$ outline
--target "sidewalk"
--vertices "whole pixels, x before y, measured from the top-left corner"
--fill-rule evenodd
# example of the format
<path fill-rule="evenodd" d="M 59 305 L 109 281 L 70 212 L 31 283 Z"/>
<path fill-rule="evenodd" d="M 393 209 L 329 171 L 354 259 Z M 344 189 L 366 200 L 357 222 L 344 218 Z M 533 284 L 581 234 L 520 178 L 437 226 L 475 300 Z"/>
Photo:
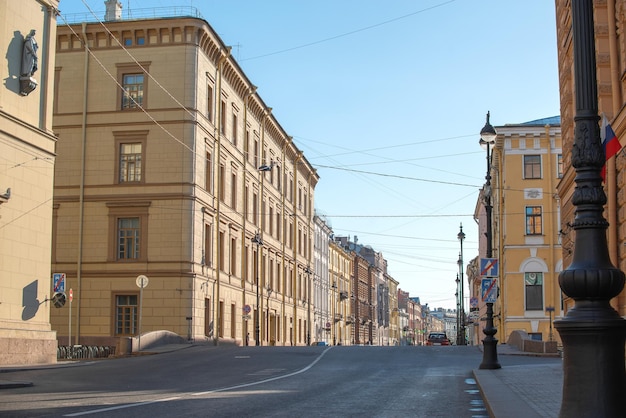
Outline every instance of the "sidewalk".
<path fill-rule="evenodd" d="M 0 390 L 5 389 L 25 387 L 33 386 L 33 382 L 27 381 L 5 379 L 6 372 L 13 371 L 40 369 L 51 369 L 72 367 L 80 365 L 80 361 L 66 360 L 68 361 L 61 361 L 51 364 L 23 365 L 12 365 L 0 366 Z M 194 345 L 190 343 L 184 343 L 180 344 L 168 344 L 156 346 L 142 351 L 143 354 L 156 354 L 180 350 L 192 347 Z M 81 361 L 89 361 L 89 359 Z M 94 359 L 93 361 L 98 361 Z"/>
<path fill-rule="evenodd" d="M 537 418 L 542 417 L 551 418 L 558 417 L 562 398 L 562 389 L 563 377 L 562 362 L 549 365 L 540 365 L 508 366 L 494 370 L 473 370 L 474 377 L 479 387 L 487 409 L 492 418 Z M 528 355 L 507 344 L 498 345 L 498 355 Z"/>

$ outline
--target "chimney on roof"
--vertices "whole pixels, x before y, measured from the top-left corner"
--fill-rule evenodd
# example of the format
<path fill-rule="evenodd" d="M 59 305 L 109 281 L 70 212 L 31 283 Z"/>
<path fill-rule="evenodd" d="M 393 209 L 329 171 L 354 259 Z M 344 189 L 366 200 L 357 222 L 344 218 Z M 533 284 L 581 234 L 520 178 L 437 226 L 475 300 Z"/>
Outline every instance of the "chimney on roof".
<path fill-rule="evenodd" d="M 104 2 L 106 7 L 105 21 L 116 21 L 122 19 L 122 3 L 118 0 L 107 0 Z"/>

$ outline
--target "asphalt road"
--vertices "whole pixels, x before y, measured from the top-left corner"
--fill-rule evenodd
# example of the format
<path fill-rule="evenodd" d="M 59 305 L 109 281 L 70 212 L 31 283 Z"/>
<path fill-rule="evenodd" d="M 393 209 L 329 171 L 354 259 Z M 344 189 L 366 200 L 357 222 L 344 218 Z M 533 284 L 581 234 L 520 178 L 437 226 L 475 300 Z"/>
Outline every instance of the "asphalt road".
<path fill-rule="evenodd" d="M 228 347 L 192 346 L 179 351 L 138 357 L 75 363 L 71 366 L 4 373 L 1 378 L 32 381 L 33 387 L 5 389 L 0 392 L 0 416 L 15 417 L 82 416 L 111 417 L 347 417 L 487 417 L 471 371 L 481 363 L 482 355 L 476 347 L 378 347 L 374 346 L 304 347 Z M 509 357 L 508 362 L 537 362 L 541 359 Z"/>

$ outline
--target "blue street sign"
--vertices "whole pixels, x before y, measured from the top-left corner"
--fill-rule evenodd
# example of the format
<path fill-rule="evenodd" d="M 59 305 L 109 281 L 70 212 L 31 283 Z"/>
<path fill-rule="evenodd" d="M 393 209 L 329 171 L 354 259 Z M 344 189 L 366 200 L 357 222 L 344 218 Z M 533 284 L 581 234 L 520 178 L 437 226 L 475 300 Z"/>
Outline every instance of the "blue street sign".
<path fill-rule="evenodd" d="M 498 258 L 480 258 L 480 276 L 485 277 L 498 277 Z"/>
<path fill-rule="evenodd" d="M 65 291 L 65 280 L 66 276 L 65 273 L 53 273 L 53 289 L 54 293 L 64 293 Z"/>
<path fill-rule="evenodd" d="M 495 303 L 497 298 L 497 278 L 484 278 L 481 282 L 481 293 L 482 301 L 486 303 Z"/>

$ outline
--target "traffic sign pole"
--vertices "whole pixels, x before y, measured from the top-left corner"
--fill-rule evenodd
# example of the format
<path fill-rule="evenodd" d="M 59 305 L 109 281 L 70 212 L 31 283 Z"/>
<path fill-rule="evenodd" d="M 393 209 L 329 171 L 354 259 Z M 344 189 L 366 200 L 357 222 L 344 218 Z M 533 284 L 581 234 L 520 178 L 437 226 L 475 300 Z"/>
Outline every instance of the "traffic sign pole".
<path fill-rule="evenodd" d="M 71 338 L 72 318 L 72 306 L 73 292 L 71 288 L 70 288 L 69 309 L 69 318 L 68 322 L 69 326 L 68 333 L 68 346 L 71 347 L 72 346 L 71 342 Z M 71 360 L 72 356 L 72 351 L 74 351 L 70 348 L 68 355 L 68 356 Z"/>

